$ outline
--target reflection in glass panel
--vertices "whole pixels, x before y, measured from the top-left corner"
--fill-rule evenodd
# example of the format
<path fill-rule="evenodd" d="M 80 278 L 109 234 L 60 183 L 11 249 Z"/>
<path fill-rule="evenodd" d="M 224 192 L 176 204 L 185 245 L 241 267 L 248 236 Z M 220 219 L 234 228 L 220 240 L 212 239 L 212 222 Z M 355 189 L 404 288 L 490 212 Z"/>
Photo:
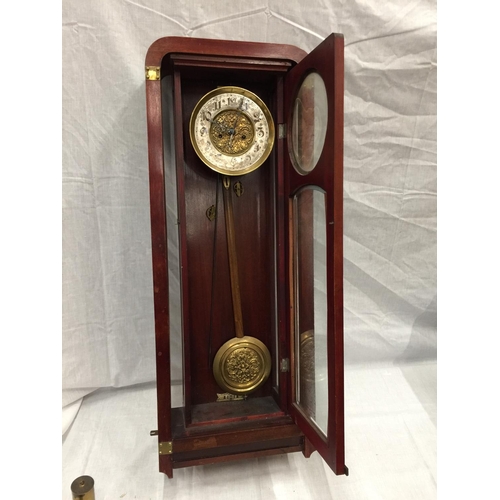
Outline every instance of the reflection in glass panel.
<path fill-rule="evenodd" d="M 295 169 L 301 174 L 307 174 L 314 169 L 321 155 L 326 135 L 328 116 L 328 103 L 326 89 L 323 79 L 318 73 L 310 73 L 303 82 L 295 99 L 292 122 L 291 144 L 292 148 L 292 159 Z"/>
<path fill-rule="evenodd" d="M 184 407 L 184 397 L 180 390 L 179 383 L 184 387 L 183 366 L 183 347 L 181 316 L 180 261 L 178 226 L 177 199 L 177 185 L 176 170 L 170 166 L 175 164 L 173 113 L 163 113 L 163 134 L 165 186 L 165 200 L 167 223 L 169 290 L 170 347 L 171 355 L 171 378 L 173 385 L 171 400 L 172 407 Z M 173 109 L 173 77 L 169 75 L 161 80 L 162 90 L 162 105 L 164 109 Z"/>
<path fill-rule="evenodd" d="M 328 408 L 327 327 L 326 244 L 325 193 L 316 189 L 307 188 L 301 191 L 294 197 L 294 268 L 295 318 L 296 388 L 296 399 L 303 412 L 314 421 L 323 433 L 327 436 Z"/>

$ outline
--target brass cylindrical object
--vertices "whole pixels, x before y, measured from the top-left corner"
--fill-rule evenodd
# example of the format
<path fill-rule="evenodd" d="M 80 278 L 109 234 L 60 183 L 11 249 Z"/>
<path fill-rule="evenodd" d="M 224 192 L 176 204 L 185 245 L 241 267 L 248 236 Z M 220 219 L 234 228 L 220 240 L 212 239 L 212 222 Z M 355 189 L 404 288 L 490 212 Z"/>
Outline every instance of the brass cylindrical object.
<path fill-rule="evenodd" d="M 82 500 L 95 500 L 94 489 L 94 479 L 90 476 L 80 476 L 73 481 L 71 485 L 71 492 L 72 490 L 73 499 Z"/>

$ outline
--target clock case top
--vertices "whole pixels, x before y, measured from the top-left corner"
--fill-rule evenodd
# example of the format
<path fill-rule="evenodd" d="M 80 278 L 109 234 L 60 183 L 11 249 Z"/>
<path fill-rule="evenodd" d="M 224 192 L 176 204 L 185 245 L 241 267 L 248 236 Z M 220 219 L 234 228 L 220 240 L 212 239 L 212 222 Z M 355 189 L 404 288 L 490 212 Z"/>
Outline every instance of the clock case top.
<path fill-rule="evenodd" d="M 344 456 L 342 245 L 343 111 L 343 36 L 333 34 L 309 54 L 289 45 L 168 37 L 158 40 L 150 47 L 146 59 L 146 83 L 156 345 L 157 363 L 158 438 L 160 445 L 160 470 L 172 477 L 172 468 L 223 460 L 237 456 L 257 456 L 277 452 L 301 450 L 307 455 L 316 448 L 337 475 L 345 473 Z M 188 125 L 192 109 L 205 93 L 222 85 L 239 85 L 252 91 L 265 101 L 274 117 L 276 134 L 274 150 L 264 165 L 250 175 L 240 177 L 246 191 L 239 205 L 235 202 L 235 219 L 245 224 L 238 233 L 238 256 L 247 272 L 241 272 L 243 304 L 247 304 L 244 318 L 246 334 L 258 336 L 273 351 L 273 370 L 266 384 L 250 397 L 257 410 L 249 415 L 228 409 L 234 403 L 213 403 L 215 392 L 220 392 L 210 372 L 210 363 L 218 347 L 234 334 L 229 288 L 222 278 L 214 281 L 214 265 L 220 277 L 228 274 L 223 221 L 216 226 L 204 216 L 206 208 L 217 200 L 218 178 L 197 157 L 189 140 Z M 328 366 L 329 380 L 328 437 L 324 437 L 296 403 L 293 331 L 292 261 L 293 217 L 292 197 L 301 189 L 312 184 L 326 193 L 328 270 Z M 310 71 L 318 72 L 324 80 L 328 95 L 328 123 L 325 146 L 315 169 L 307 175 L 301 175 L 293 168 L 288 152 L 292 105 L 301 83 Z M 171 408 L 169 290 L 165 169 L 175 169 L 177 186 L 184 365 L 184 408 Z M 208 445 L 199 450 L 194 443 L 208 435 L 214 436 L 215 452 Z M 165 138 L 169 135 L 174 154 L 165 163 Z M 270 449 L 250 442 L 271 440 L 271 435 L 280 437 Z M 237 442 L 243 431 L 255 437 Z M 164 443 L 171 443 L 170 453 L 161 452 Z M 270 418 L 276 419 L 276 427 L 269 427 Z M 223 306 L 214 307 L 215 298 Z M 221 212 L 221 199 L 217 208 Z"/>

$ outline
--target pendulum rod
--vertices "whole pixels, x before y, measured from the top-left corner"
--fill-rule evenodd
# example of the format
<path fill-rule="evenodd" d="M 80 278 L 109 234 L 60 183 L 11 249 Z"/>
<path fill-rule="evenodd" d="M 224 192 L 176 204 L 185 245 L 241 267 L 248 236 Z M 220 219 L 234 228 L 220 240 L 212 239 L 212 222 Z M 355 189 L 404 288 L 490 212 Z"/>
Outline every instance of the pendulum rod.
<path fill-rule="evenodd" d="M 238 267 L 236 247 L 234 225 L 233 209 L 229 178 L 226 175 L 223 179 L 223 193 L 225 216 L 230 275 L 231 289 L 236 337 L 240 338 L 244 337 L 240 290 L 238 272 Z"/>

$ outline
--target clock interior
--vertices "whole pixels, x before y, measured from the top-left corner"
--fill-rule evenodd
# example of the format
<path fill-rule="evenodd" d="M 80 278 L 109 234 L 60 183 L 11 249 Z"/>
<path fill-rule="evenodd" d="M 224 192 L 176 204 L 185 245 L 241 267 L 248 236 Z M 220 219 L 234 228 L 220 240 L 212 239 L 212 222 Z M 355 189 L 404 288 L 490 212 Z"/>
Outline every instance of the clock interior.
<path fill-rule="evenodd" d="M 204 423 L 237 420 L 283 414 L 279 406 L 277 366 L 278 327 L 277 310 L 276 200 L 275 196 L 276 174 L 276 151 L 272 152 L 262 166 L 250 173 L 230 178 L 234 221 L 235 251 L 237 256 L 242 318 L 245 335 L 254 337 L 263 342 L 271 354 L 272 364 L 270 375 L 264 384 L 252 393 L 245 395 L 245 401 L 231 401 L 229 405 L 217 402 L 218 395 L 225 392 L 217 383 L 212 372 L 214 358 L 219 348 L 236 334 L 231 288 L 226 225 L 223 201 L 222 175 L 208 168 L 198 157 L 190 141 L 189 118 L 199 100 L 212 89 L 223 86 L 240 86 L 256 94 L 267 106 L 276 121 L 278 100 L 283 98 L 276 93 L 280 71 L 290 65 L 284 63 L 275 74 L 264 73 L 260 70 L 245 70 L 235 75 L 234 71 L 209 67 L 201 80 L 191 66 L 184 66 L 175 58 L 165 65 L 175 77 L 166 77 L 162 83 L 165 93 L 174 93 L 176 84 L 183 92 L 181 119 L 173 125 L 182 129 L 183 161 L 176 169 L 178 225 L 168 230 L 178 232 L 182 288 L 178 290 L 182 304 L 182 339 L 175 344 L 182 347 L 184 374 L 184 404 L 182 418 L 187 426 Z M 166 158 L 171 144 L 165 140 Z M 164 129 L 168 130 L 171 124 L 165 122 Z"/>

